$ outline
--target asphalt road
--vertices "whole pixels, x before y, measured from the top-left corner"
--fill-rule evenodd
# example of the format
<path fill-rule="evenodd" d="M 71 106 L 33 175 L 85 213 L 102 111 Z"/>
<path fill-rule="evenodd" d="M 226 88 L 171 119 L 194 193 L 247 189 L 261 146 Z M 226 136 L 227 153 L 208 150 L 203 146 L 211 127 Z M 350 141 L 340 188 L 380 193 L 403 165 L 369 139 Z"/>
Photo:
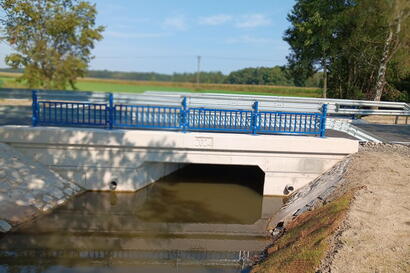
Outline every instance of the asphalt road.
<path fill-rule="evenodd" d="M 358 124 L 354 124 L 355 126 L 368 132 L 378 137 L 386 142 L 391 143 L 403 142 L 410 143 L 410 125 L 391 125 L 371 124 L 362 123 Z"/>

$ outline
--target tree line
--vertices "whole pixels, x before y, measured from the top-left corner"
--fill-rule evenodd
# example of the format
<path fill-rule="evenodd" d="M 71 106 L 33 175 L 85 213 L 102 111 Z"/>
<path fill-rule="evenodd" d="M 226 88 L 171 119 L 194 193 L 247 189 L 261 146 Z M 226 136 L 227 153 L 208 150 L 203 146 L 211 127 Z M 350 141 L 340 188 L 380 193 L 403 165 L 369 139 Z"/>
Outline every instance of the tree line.
<path fill-rule="evenodd" d="M 285 67 L 277 66 L 273 67 L 258 67 L 254 68 L 250 67 L 234 71 L 226 75 L 221 72 L 200 72 L 199 77 L 200 83 L 227 84 L 267 85 L 273 85 L 294 86 L 294 81 Z M 88 70 L 83 74 L 87 77 L 106 79 L 135 80 L 138 81 L 154 81 L 177 82 L 190 82 L 195 83 L 197 80 L 197 73 L 182 73 L 164 74 L 152 72 L 130 72 L 101 70 Z M 314 87 L 321 87 L 323 82 L 321 76 L 322 72 L 317 72 L 306 80 L 299 86 Z M 21 69 L 0 69 L 3 72 L 15 72 L 22 73 L 25 71 Z"/>
<path fill-rule="evenodd" d="M 272 67 L 250 67 L 234 71 L 226 75 L 219 71 L 213 72 L 199 72 L 199 83 L 235 84 L 260 85 L 275 85 L 294 86 L 294 81 L 285 67 L 277 66 Z M 90 70 L 85 74 L 90 77 L 130 80 L 153 81 L 184 82 L 190 82 L 195 83 L 197 80 L 197 73 L 183 73 L 163 74 L 152 72 L 147 73 L 139 72 L 126 72 L 103 70 Z M 321 72 L 315 73 L 300 84 L 300 86 L 319 87 L 323 84 L 320 76 Z"/>

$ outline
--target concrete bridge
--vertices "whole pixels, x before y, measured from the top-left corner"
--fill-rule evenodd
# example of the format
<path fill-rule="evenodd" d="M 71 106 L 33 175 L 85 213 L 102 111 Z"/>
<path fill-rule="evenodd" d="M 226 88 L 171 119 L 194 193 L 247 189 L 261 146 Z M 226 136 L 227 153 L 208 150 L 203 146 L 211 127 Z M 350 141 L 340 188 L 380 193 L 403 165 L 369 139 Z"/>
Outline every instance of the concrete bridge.
<path fill-rule="evenodd" d="M 316 178 L 329 169 L 346 156 L 358 151 L 358 141 L 340 138 L 321 138 L 305 136 L 233 134 L 227 133 L 187 133 L 164 131 L 134 130 L 110 130 L 78 128 L 30 127 L 24 126 L 2 126 L 0 130 L 0 142 L 8 144 L 29 157 L 45 165 L 58 173 L 64 178 L 71 180 L 88 190 L 109 190 L 115 188 L 119 191 L 136 191 L 188 164 L 210 164 L 258 166 L 265 174 L 263 195 L 285 195 L 289 193 L 288 188 L 298 189 Z"/>

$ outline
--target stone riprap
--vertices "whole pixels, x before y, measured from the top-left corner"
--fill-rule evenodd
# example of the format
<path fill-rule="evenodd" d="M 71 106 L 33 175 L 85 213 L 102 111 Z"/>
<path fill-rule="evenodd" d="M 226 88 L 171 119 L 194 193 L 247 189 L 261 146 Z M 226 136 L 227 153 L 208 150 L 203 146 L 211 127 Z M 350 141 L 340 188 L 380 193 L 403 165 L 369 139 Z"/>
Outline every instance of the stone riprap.
<path fill-rule="evenodd" d="M 62 204 L 71 197 L 82 191 L 82 188 L 72 182 L 63 179 L 54 172 L 37 162 L 33 161 L 6 144 L 0 143 L 0 232 L 7 232 L 15 226 L 42 214 L 57 206 Z"/>

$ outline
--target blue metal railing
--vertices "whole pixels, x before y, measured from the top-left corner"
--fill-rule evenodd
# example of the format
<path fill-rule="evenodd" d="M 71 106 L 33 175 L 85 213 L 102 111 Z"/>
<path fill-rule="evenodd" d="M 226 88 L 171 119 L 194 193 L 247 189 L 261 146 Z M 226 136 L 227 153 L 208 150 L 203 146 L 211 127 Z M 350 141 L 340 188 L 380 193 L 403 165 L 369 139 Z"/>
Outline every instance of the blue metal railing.
<path fill-rule="evenodd" d="M 138 128 L 179 129 L 181 126 L 181 121 L 180 117 L 181 113 L 181 109 L 178 107 L 147 106 L 127 105 L 116 105 L 114 109 L 115 116 L 114 117 L 114 126 L 121 128 Z"/>
<path fill-rule="evenodd" d="M 259 111 L 259 102 L 254 102 L 251 110 L 195 108 L 188 108 L 187 99 L 183 98 L 180 106 L 127 105 L 123 104 L 115 104 L 113 95 L 109 93 L 107 103 L 99 103 L 48 101 L 38 100 L 37 93 L 33 90 L 32 97 L 32 126 L 83 126 L 113 129 L 118 128 L 157 129 L 180 130 L 184 132 L 191 131 L 207 131 L 230 132 L 257 134 L 288 134 L 325 136 L 326 126 L 327 104 L 323 105 L 320 113 L 314 113 L 267 111 Z"/>
<path fill-rule="evenodd" d="M 106 127 L 109 123 L 107 108 L 106 104 L 77 103 L 70 102 L 37 101 L 37 106 L 32 107 L 37 109 L 33 119 L 37 122 L 34 125 L 65 125 L 88 126 Z"/>
<path fill-rule="evenodd" d="M 240 110 L 209 109 L 199 108 L 189 108 L 188 111 L 188 127 L 190 130 L 201 131 L 220 131 L 233 132 L 252 133 L 251 122 L 252 111 Z"/>

